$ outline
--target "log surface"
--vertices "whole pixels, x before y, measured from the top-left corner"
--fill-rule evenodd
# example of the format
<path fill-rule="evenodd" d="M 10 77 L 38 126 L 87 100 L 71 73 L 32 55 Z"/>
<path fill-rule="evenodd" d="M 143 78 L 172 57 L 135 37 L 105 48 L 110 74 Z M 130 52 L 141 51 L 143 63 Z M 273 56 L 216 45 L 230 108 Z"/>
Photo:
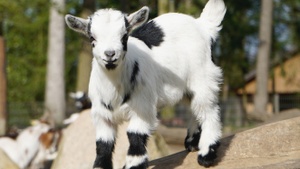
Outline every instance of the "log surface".
<path fill-rule="evenodd" d="M 296 117 L 291 119 L 265 125 L 226 137 L 221 140 L 221 145 L 218 152 L 218 158 L 215 165 L 209 168 L 219 168 L 244 169 L 265 168 L 269 169 L 278 168 L 300 168 L 300 117 Z M 149 168 L 154 169 L 192 169 L 205 168 L 199 166 L 197 162 L 197 152 L 190 152 L 183 151 L 178 153 L 149 162 Z"/>

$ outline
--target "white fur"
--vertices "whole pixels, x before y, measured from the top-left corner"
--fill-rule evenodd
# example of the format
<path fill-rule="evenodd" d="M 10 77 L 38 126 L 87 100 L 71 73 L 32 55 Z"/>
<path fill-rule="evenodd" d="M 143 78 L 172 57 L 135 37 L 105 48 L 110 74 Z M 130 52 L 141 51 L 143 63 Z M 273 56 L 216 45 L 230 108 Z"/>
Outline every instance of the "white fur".
<path fill-rule="evenodd" d="M 146 155 L 142 155 L 140 156 L 127 156 L 126 159 L 126 168 L 124 169 L 129 169 L 134 166 L 137 166 L 142 163 L 146 160 L 148 160 L 148 156 Z"/>
<path fill-rule="evenodd" d="M 13 140 L 5 137 L 0 139 L 0 148 L 4 150 L 4 151 L 9 157 L 12 161 L 18 165 L 20 169 L 25 169 L 29 164 L 35 156 L 36 154 L 39 150 L 40 142 L 39 143 L 39 138 L 41 134 L 46 132 L 51 128 L 47 125 L 42 123 L 37 125 L 27 128 L 23 131 L 19 135 L 16 140 Z"/>
<path fill-rule="evenodd" d="M 127 52 L 123 51 L 120 39 L 127 31 L 124 25 L 124 16 L 121 12 L 113 10 L 100 10 L 94 14 L 92 18 L 91 33 L 93 37 L 93 57 L 92 69 L 89 87 L 89 96 L 92 102 L 92 114 L 96 128 L 96 139 L 109 140 L 114 140 L 116 125 L 123 120 L 131 120 L 127 131 L 136 133 L 149 134 L 156 126 L 157 122 L 156 115 L 157 109 L 168 104 L 172 105 L 181 100 L 185 93 L 192 93 L 193 97 L 191 103 L 191 107 L 196 119 L 192 126 L 201 125 L 202 129 L 201 138 L 199 142 L 200 154 L 204 156 L 209 152 L 209 146 L 217 142 L 221 135 L 221 126 L 219 118 L 218 95 L 222 74 L 220 68 L 214 65 L 211 59 L 211 40 L 215 40 L 220 29 L 220 24 L 224 16 L 226 9 L 223 0 L 209 0 L 200 17 L 196 19 L 187 15 L 175 13 L 165 14 L 153 19 L 156 24 L 161 28 L 164 33 L 163 42 L 158 46 L 153 46 L 152 49 L 148 48 L 145 43 L 133 37 L 129 37 L 128 42 L 128 48 Z M 133 90 L 130 80 L 135 61 L 139 64 L 139 71 L 136 77 L 136 84 Z M 113 59 L 118 66 L 113 70 L 107 70 L 104 65 Z M 111 58 L 107 57 L 104 52 L 108 50 L 113 50 L 116 54 Z M 125 104 L 121 104 L 126 93 L 130 93 L 131 97 Z M 109 104 L 114 110 L 110 110 L 101 103 Z M 134 19 L 136 13 L 129 16 Z M 68 15 L 65 20 L 68 22 Z M 81 33 L 82 30 L 75 30 Z M 83 30 L 88 30 L 84 26 Z"/>

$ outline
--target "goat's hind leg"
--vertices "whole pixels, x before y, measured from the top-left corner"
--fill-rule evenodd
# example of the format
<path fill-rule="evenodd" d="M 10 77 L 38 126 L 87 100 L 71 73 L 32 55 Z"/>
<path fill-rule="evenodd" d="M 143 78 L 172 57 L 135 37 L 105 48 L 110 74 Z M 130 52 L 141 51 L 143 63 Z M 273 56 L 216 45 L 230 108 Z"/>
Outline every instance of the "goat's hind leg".
<path fill-rule="evenodd" d="M 184 145 L 185 145 L 186 150 L 190 151 L 190 152 L 199 150 L 198 144 L 199 144 L 200 137 L 202 129 L 201 128 L 201 127 L 195 118 L 193 117 L 188 127 L 187 135 L 185 139 Z"/>
<path fill-rule="evenodd" d="M 198 152 L 198 163 L 206 167 L 211 166 L 214 162 L 214 161 L 217 157 L 217 149 L 220 145 L 219 140 L 221 136 L 221 126 L 219 114 L 219 108 L 217 104 L 212 104 L 210 105 L 203 105 L 201 106 L 201 110 L 196 111 L 199 112 L 195 114 L 199 125 L 198 130 L 193 130 L 196 131 L 196 135 L 197 135 L 199 131 L 200 138 L 198 144 L 199 151 Z"/>
<path fill-rule="evenodd" d="M 188 134 L 185 141 L 185 146 L 187 150 L 191 151 L 198 150 L 198 163 L 203 166 L 207 167 L 212 165 L 217 156 L 217 149 L 220 145 L 219 140 L 221 136 L 221 125 L 219 113 L 219 106 L 217 105 L 217 101 L 216 92 L 207 88 L 207 90 L 200 90 L 203 92 L 199 92 L 195 91 L 192 99 L 191 106 L 192 111 L 195 119 L 189 128 Z M 201 89 L 205 88 L 203 85 Z"/>

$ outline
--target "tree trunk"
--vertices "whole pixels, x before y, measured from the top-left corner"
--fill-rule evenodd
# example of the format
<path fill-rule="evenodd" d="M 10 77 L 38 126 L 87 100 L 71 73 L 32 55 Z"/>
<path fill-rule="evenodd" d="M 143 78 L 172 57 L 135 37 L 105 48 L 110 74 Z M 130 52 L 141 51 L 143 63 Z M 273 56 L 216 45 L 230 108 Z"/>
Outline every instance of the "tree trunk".
<path fill-rule="evenodd" d="M 185 13 L 190 14 L 191 14 L 192 2 L 192 0 L 186 0 L 184 1 L 185 3 Z"/>
<path fill-rule="evenodd" d="M 46 115 L 48 114 L 50 119 L 50 123 L 53 123 L 56 127 L 61 125 L 63 120 L 65 116 L 65 109 L 66 105 L 65 96 L 65 89 L 64 70 L 64 66 L 65 40 L 64 35 L 65 37 L 65 28 L 64 17 L 62 14 L 63 10 L 64 12 L 65 4 L 64 0 L 52 0 L 52 5 L 50 11 L 49 27 L 48 42 L 48 51 L 47 56 L 48 54 L 47 67 L 46 87 L 45 106 L 45 111 Z"/>
<path fill-rule="evenodd" d="M 158 3 L 158 15 L 161 15 L 168 12 L 169 6 L 168 4 L 169 0 L 159 0 Z"/>
<path fill-rule="evenodd" d="M 7 123 L 7 93 L 6 68 L 5 49 L 4 41 L 3 37 L 0 36 L 0 136 L 4 135 L 6 131 Z"/>
<path fill-rule="evenodd" d="M 260 44 L 258 50 L 256 70 L 256 91 L 254 101 L 255 106 L 253 115 L 255 119 L 260 120 L 266 120 L 267 116 L 268 91 L 268 80 L 269 62 L 271 42 L 272 26 L 273 1 L 271 0 L 262 0 L 262 3 L 260 19 L 260 27 L 259 32 Z"/>
<path fill-rule="evenodd" d="M 175 12 L 175 0 L 169 0 L 169 12 Z"/>

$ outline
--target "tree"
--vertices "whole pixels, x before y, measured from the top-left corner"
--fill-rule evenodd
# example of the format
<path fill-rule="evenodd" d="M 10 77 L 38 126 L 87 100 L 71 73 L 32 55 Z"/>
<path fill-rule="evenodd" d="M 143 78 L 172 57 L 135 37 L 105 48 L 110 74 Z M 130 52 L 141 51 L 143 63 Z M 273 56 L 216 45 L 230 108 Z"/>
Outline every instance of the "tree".
<path fill-rule="evenodd" d="M 62 12 L 64 11 L 65 4 L 64 0 L 52 0 L 52 5 L 50 9 L 50 13 L 48 41 L 48 49 L 47 58 L 48 56 L 47 65 L 46 85 L 45 108 L 45 114 L 50 116 L 50 122 L 57 126 L 61 125 L 63 120 L 65 116 L 66 103 L 65 98 L 65 91 L 64 68 L 65 38 L 65 28 L 64 17 Z"/>
<path fill-rule="evenodd" d="M 5 54 L 4 39 L 2 36 L 2 32 L 0 29 L 0 136 L 4 135 L 6 131 L 7 121 L 7 103 L 6 98 L 7 94 L 6 89 L 7 85 L 6 84 L 6 63 Z"/>
<path fill-rule="evenodd" d="M 255 106 L 253 114 L 253 118 L 259 120 L 266 120 L 267 116 L 268 91 L 268 81 L 269 63 L 271 43 L 272 27 L 273 1 L 271 0 L 262 0 L 261 13 L 260 17 L 259 40 L 259 44 L 256 67 L 256 91 L 254 99 L 254 106 Z"/>
<path fill-rule="evenodd" d="M 48 16 L 48 7 L 49 3 L 44 0 L 33 0 L 29 3 L 21 0 L 16 0 L 14 1 L 0 1 L 0 19 L 3 36 L 5 43 L 7 90 L 7 113 L 8 119 L 7 124 L 8 128 L 12 125 L 17 126 L 21 128 L 27 126 L 29 123 L 31 118 L 38 118 L 42 112 L 40 103 L 44 98 L 45 87 L 46 43 Z M 44 6 L 43 11 L 39 6 Z"/>

